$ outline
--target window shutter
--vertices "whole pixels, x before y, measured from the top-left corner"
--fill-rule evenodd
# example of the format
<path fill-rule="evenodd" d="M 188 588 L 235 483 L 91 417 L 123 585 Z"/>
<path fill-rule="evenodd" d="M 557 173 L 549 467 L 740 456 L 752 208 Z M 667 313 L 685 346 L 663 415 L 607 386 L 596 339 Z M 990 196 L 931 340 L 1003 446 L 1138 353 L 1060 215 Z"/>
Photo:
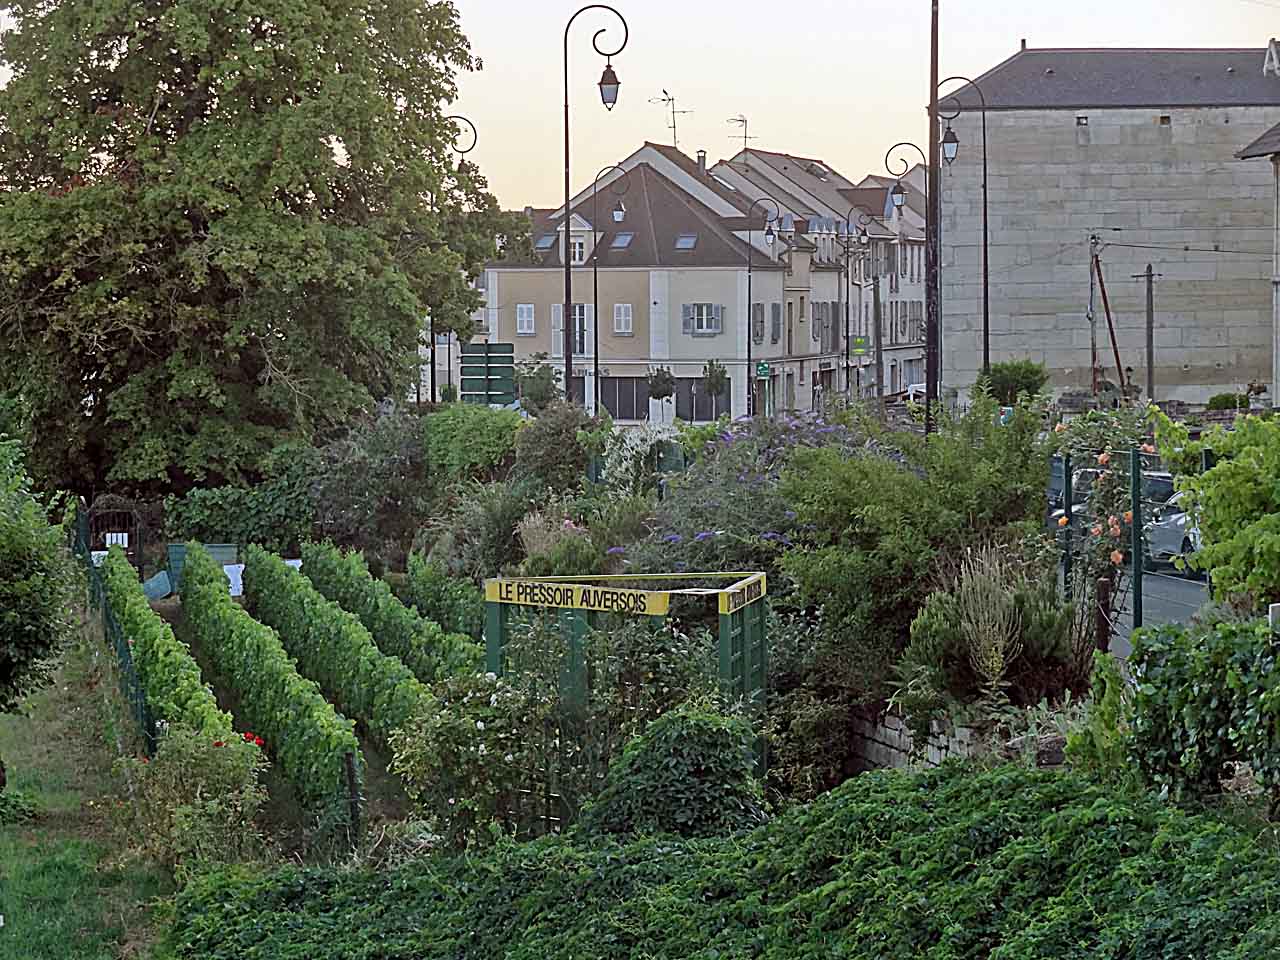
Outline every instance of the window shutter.
<path fill-rule="evenodd" d="M 819 342 L 821 338 L 823 322 L 822 324 L 823 304 L 820 302 L 811 302 L 812 321 L 811 322 L 811 337 L 814 342 Z"/>
<path fill-rule="evenodd" d="M 721 304 L 715 304 L 713 307 L 713 333 L 718 334 L 723 333 L 723 316 L 724 306 Z"/>
<path fill-rule="evenodd" d="M 764 340 L 765 330 L 764 307 L 764 303 L 752 303 L 752 337 L 754 342 L 758 344 L 762 344 Z"/>
<path fill-rule="evenodd" d="M 552 343 L 552 356 L 564 356 L 564 320 L 562 304 L 552 304 L 551 309 Z"/>
<path fill-rule="evenodd" d="M 682 324 L 682 333 L 686 335 L 691 335 L 693 331 L 694 308 L 692 304 L 681 304 Z"/>
<path fill-rule="evenodd" d="M 781 338 L 782 324 L 782 306 L 780 302 L 771 302 L 771 342 L 775 344 L 779 342 Z"/>
<path fill-rule="evenodd" d="M 583 355 L 594 356 L 595 342 L 595 306 L 589 303 L 585 309 L 585 328 L 582 340 L 585 347 Z"/>

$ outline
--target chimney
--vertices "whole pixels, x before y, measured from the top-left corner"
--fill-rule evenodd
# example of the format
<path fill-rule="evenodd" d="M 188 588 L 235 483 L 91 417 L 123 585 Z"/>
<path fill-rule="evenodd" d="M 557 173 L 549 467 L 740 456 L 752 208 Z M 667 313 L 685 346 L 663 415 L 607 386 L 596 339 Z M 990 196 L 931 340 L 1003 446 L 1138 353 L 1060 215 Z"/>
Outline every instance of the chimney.
<path fill-rule="evenodd" d="M 532 205 L 527 205 L 524 209 L 524 214 L 527 218 L 532 219 L 533 215 L 534 209 Z"/>
<path fill-rule="evenodd" d="M 706 151 L 701 149 L 696 152 L 698 173 L 701 176 L 705 176 L 707 171 L 707 164 L 706 166 L 707 155 Z"/>
<path fill-rule="evenodd" d="M 1027 49 L 1027 41 L 1024 37 L 1021 41 L 1021 50 L 1024 51 Z"/>

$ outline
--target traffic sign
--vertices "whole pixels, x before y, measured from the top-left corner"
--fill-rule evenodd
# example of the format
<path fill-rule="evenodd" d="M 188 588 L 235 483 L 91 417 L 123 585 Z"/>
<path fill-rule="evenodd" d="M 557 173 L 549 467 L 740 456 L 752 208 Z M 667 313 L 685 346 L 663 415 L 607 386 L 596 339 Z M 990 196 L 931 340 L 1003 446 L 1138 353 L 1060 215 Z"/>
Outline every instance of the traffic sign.
<path fill-rule="evenodd" d="M 851 351 L 853 355 L 862 356 L 868 354 L 868 337 L 864 336 L 855 336 L 851 338 L 852 342 L 852 347 Z"/>
<path fill-rule="evenodd" d="M 766 362 L 759 362 L 756 366 L 756 375 L 758 379 L 768 379 L 770 375 L 770 365 Z"/>

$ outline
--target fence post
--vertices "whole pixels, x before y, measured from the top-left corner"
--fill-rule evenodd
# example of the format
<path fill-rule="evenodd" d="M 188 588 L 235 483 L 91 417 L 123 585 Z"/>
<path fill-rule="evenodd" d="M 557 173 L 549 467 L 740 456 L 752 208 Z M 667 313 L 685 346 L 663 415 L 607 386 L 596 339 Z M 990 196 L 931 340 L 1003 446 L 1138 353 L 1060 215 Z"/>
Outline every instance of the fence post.
<path fill-rule="evenodd" d="M 1073 498 L 1072 465 L 1070 453 L 1063 453 L 1064 484 L 1064 515 L 1067 520 L 1064 536 L 1063 573 L 1064 591 L 1066 598 L 1070 599 L 1073 595 L 1072 586 L 1072 554 L 1073 550 L 1072 533 L 1073 528 L 1072 517 Z"/>
<path fill-rule="evenodd" d="M 1131 451 L 1130 465 L 1131 477 L 1131 509 L 1132 513 L 1131 532 L 1132 575 L 1133 593 L 1133 630 L 1143 626 L 1143 568 L 1145 557 L 1142 512 L 1142 466 L 1140 450 L 1135 446 Z"/>
<path fill-rule="evenodd" d="M 1096 649 L 1104 653 L 1109 652 L 1111 632 L 1111 625 L 1107 613 L 1110 603 L 1112 583 L 1109 577 L 1103 577 L 1096 580 L 1095 591 L 1095 637 Z"/>

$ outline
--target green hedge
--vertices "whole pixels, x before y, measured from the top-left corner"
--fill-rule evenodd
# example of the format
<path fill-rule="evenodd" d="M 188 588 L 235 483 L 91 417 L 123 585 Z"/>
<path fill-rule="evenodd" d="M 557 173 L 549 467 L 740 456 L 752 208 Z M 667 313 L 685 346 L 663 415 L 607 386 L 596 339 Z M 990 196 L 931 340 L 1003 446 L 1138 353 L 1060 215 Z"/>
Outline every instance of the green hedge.
<path fill-rule="evenodd" d="M 414 553 L 409 556 L 407 577 L 403 590 L 403 598 L 424 618 L 439 624 L 444 630 L 467 637 L 478 642 L 482 636 L 485 609 L 483 593 L 471 581 L 450 576 L 443 565 Z"/>
<path fill-rule="evenodd" d="M 444 678 L 478 670 L 483 662 L 482 650 L 466 636 L 445 632 L 440 626 L 409 609 L 396 598 L 389 584 L 372 576 L 360 552 L 343 553 L 331 544 L 306 543 L 302 549 L 304 575 L 321 594 L 358 618 L 383 653 L 397 657 L 424 683 L 430 684 Z"/>
<path fill-rule="evenodd" d="M 230 738 L 233 734 L 232 716 L 219 708 L 213 693 L 203 681 L 200 669 L 186 644 L 176 638 L 170 626 L 152 610 L 133 567 L 120 546 L 112 546 L 103 564 L 102 571 L 108 600 L 117 622 L 130 645 L 130 650 L 152 717 L 173 724 L 182 724 L 214 738 Z"/>
<path fill-rule="evenodd" d="M 316 683 L 300 676 L 275 631 L 251 618 L 230 596 L 225 573 L 199 543 L 188 543 L 182 583 L 182 605 L 203 649 L 239 697 L 241 719 L 263 738 L 310 811 L 319 812 L 348 800 L 344 759 L 346 753 L 355 756 L 358 777 L 365 766 L 351 721 L 339 715 L 325 699 Z"/>
<path fill-rule="evenodd" d="M 570 834 L 454 858 L 434 857 L 390 872 L 284 869 L 271 875 L 225 872 L 196 880 L 177 897 L 172 944 L 178 960 L 238 960 L 250 956 L 336 960 L 376 956 L 381 960 L 631 960 L 698 960 L 754 958 L 785 960 L 1120 960 L 1258 960 L 1280 956 L 1280 858 L 1269 835 L 1208 814 L 1191 815 L 1153 797 L 1137 797 L 1068 773 L 1009 767 L 983 771 L 953 763 L 918 775 L 890 772 L 861 775 L 809 805 L 793 807 L 763 827 L 730 837 L 685 842 L 665 835 L 622 843 Z"/>
<path fill-rule="evenodd" d="M 246 605 L 253 614 L 275 629 L 305 675 L 312 678 L 351 715 L 363 722 L 377 743 L 387 746 L 390 735 L 433 701 L 429 691 L 400 659 L 380 652 L 360 620 L 325 598 L 301 573 L 257 546 L 247 549 L 244 579 Z"/>

